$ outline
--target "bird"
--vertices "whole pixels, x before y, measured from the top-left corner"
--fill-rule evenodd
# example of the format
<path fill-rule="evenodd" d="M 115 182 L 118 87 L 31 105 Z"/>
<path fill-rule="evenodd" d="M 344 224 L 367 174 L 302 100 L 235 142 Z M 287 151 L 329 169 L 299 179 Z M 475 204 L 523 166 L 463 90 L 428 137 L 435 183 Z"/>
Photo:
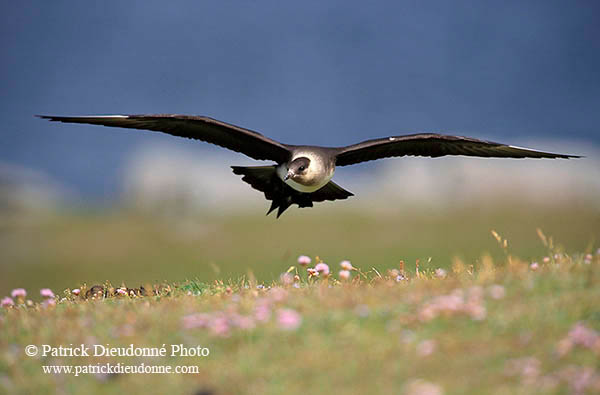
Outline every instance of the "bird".
<path fill-rule="evenodd" d="M 342 147 L 326 147 L 307 145 L 292 145 L 280 143 L 257 132 L 208 117 L 173 114 L 148 114 L 142 115 L 55 116 L 51 115 L 37 115 L 37 117 L 56 122 L 87 124 L 155 131 L 206 142 L 244 154 L 253 159 L 273 161 L 274 165 L 245 167 L 231 166 L 234 174 L 242 176 L 242 180 L 258 191 L 263 192 L 266 199 L 272 203 L 266 215 L 276 210 L 278 219 L 293 203 L 302 208 L 312 207 L 315 202 L 342 200 L 355 195 L 331 181 L 337 166 L 346 166 L 390 157 L 419 156 L 434 158 L 449 155 L 509 158 L 579 158 L 580 156 L 547 152 L 468 137 L 431 133 L 423 133 L 377 138 Z"/>

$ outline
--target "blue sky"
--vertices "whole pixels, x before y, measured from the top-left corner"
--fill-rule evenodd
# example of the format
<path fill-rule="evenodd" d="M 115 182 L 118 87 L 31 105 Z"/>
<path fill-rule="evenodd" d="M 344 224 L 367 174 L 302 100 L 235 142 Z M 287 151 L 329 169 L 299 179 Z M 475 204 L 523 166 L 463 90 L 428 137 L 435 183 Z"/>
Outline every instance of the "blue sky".
<path fill-rule="evenodd" d="M 428 131 L 467 135 L 505 142 L 547 138 L 600 144 L 600 23 L 600 3 L 593 1 L 402 1 L 387 2 L 173 1 L 136 1 L 69 2 L 65 1 L 2 2 L 0 17 L 0 41 L 2 50 L 0 110 L 5 124 L 0 130 L 0 162 L 39 170 L 90 199 L 109 199 L 119 194 L 122 168 L 139 144 L 169 142 L 186 146 L 194 143 L 161 134 L 78 125 L 57 125 L 33 118 L 34 114 L 180 113 L 206 115 L 255 130 L 286 143 L 343 145 L 374 137 Z M 196 142 L 197 154 L 219 148 Z"/>

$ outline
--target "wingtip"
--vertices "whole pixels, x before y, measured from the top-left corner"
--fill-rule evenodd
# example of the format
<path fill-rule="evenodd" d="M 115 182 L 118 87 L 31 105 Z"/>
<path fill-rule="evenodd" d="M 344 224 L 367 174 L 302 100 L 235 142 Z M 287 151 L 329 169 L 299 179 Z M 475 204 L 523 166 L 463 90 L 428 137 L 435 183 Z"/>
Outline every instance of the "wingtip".
<path fill-rule="evenodd" d="M 557 156 L 551 157 L 549 158 L 552 159 L 567 159 L 565 160 L 574 159 L 578 159 L 585 158 L 585 156 L 579 155 L 560 154 L 555 155 Z"/>
<path fill-rule="evenodd" d="M 65 117 L 59 116 L 47 115 L 37 114 L 33 116 L 42 119 L 48 120 L 52 122 L 61 121 L 62 118 L 66 118 Z"/>
<path fill-rule="evenodd" d="M 556 159 L 574 159 L 585 158 L 585 156 L 580 155 L 562 154 L 554 154 Z"/>
<path fill-rule="evenodd" d="M 584 156 L 558 153 L 543 151 L 523 147 L 514 145 L 508 145 L 508 147 L 520 150 L 530 151 L 530 152 L 539 154 L 539 156 L 532 156 L 533 158 L 546 159 L 571 159 L 584 158 Z"/>
<path fill-rule="evenodd" d="M 125 115 L 121 114 L 105 115 L 59 115 L 61 116 L 54 115 L 50 115 L 34 114 L 34 117 L 36 117 L 44 119 L 48 119 L 52 121 L 64 121 L 79 120 L 83 121 L 87 119 L 96 118 L 94 119 L 121 118 L 129 118 L 137 116 L 135 115 Z"/>

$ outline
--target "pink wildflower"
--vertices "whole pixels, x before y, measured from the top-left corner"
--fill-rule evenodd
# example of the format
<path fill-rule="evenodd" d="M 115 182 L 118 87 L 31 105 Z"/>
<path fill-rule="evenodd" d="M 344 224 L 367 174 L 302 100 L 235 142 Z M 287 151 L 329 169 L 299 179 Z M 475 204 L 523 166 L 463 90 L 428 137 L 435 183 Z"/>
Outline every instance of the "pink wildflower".
<path fill-rule="evenodd" d="M 423 307 L 419 312 L 419 319 L 424 322 L 427 322 L 432 320 L 437 317 L 438 313 L 438 309 L 433 305 L 429 304 Z"/>
<path fill-rule="evenodd" d="M 567 336 L 567 338 L 572 344 L 584 347 L 595 351 L 600 352 L 600 334 L 593 329 L 586 327 L 583 323 L 579 322 L 572 327 Z"/>
<path fill-rule="evenodd" d="M 306 266 L 310 264 L 311 262 L 311 258 L 307 256 L 303 255 L 302 255 L 300 256 L 299 256 L 297 261 L 299 265 L 304 266 Z"/>
<path fill-rule="evenodd" d="M 467 306 L 467 312 L 473 320 L 478 321 L 484 320 L 486 318 L 487 312 L 486 308 L 482 305 L 480 304 L 473 304 Z"/>
<path fill-rule="evenodd" d="M 341 268 L 346 271 L 350 271 L 354 269 L 354 268 L 349 260 L 345 260 L 340 263 Z"/>
<path fill-rule="evenodd" d="M 80 295 L 81 290 L 77 288 L 78 289 L 74 289 L 71 291 L 73 295 L 78 296 Z"/>
<path fill-rule="evenodd" d="M 210 327 L 213 333 L 214 334 L 220 336 L 228 336 L 230 331 L 229 323 L 227 319 L 224 315 L 219 315 L 212 318 L 210 323 Z"/>
<path fill-rule="evenodd" d="M 581 366 L 569 365 L 557 372 L 556 375 L 560 380 L 564 381 L 568 384 L 571 394 L 599 393 L 600 387 L 600 376 L 593 367 L 587 366 Z"/>
<path fill-rule="evenodd" d="M 45 299 L 42 303 L 42 306 L 47 308 L 48 307 L 57 305 L 55 299 L 53 299 L 47 298 L 49 299 Z"/>
<path fill-rule="evenodd" d="M 340 278 L 340 279 L 344 280 L 348 280 L 349 279 L 351 275 L 350 271 L 346 270 L 340 270 L 338 274 Z"/>
<path fill-rule="evenodd" d="M 5 297 L 0 301 L 0 305 L 3 307 L 9 307 L 14 306 L 14 301 L 9 297 Z"/>
<path fill-rule="evenodd" d="M 315 267 L 315 270 L 321 274 L 322 274 L 325 276 L 329 275 L 330 272 L 329 267 L 326 263 L 320 262 L 322 263 L 318 263 Z"/>
<path fill-rule="evenodd" d="M 203 313 L 196 313 L 192 314 L 182 317 L 182 325 L 184 329 L 204 328 L 207 327 L 210 321 L 210 315 Z"/>
<path fill-rule="evenodd" d="M 123 288 L 118 288 L 116 291 L 116 292 L 118 295 L 119 296 L 127 296 L 127 290 Z"/>
<path fill-rule="evenodd" d="M 271 310 L 267 302 L 260 302 L 256 307 L 254 311 L 254 317 L 257 321 L 261 322 L 265 322 L 269 320 L 271 316 Z"/>
<path fill-rule="evenodd" d="M 232 325 L 237 327 L 240 329 L 245 330 L 249 330 L 254 328 L 255 326 L 255 322 L 253 318 L 251 317 L 241 315 L 236 313 L 237 314 L 232 314 L 230 318 L 231 320 Z"/>
<path fill-rule="evenodd" d="M 319 275 L 319 272 L 314 268 L 307 268 L 307 270 L 309 277 L 315 277 Z"/>
<path fill-rule="evenodd" d="M 439 278 L 445 278 L 447 275 L 447 271 L 441 268 L 439 268 L 435 270 L 435 276 Z"/>
<path fill-rule="evenodd" d="M 530 264 L 530 269 L 534 271 L 538 270 L 539 268 L 539 264 L 536 262 L 534 262 Z"/>
<path fill-rule="evenodd" d="M 294 310 L 290 309 L 279 309 L 277 316 L 277 321 L 280 328 L 286 330 L 294 330 L 298 328 L 301 324 L 302 318 L 300 314 Z"/>
<path fill-rule="evenodd" d="M 483 320 L 486 316 L 486 310 L 482 303 L 482 295 L 483 291 L 481 287 L 475 286 L 469 289 L 468 299 L 465 301 L 465 292 L 461 289 L 457 289 L 447 295 L 443 295 L 436 297 L 421 307 L 418 314 L 420 320 L 426 322 L 435 318 L 439 315 L 453 315 L 458 313 L 462 313 L 468 315 L 474 320 Z"/>
<path fill-rule="evenodd" d="M 48 288 L 44 288 L 40 290 L 40 295 L 44 298 L 54 298 L 55 296 L 52 290 Z"/>
<path fill-rule="evenodd" d="M 280 302 L 284 301 L 287 297 L 288 295 L 288 291 L 286 291 L 286 289 L 279 287 L 275 287 L 271 289 L 270 289 L 268 294 L 271 299 L 275 302 Z"/>
<path fill-rule="evenodd" d="M 282 273 L 280 276 L 280 282 L 284 285 L 289 285 L 293 284 L 294 280 L 294 278 L 291 274 L 286 272 L 287 273 Z"/>
<path fill-rule="evenodd" d="M 522 358 L 512 359 L 507 361 L 505 370 L 508 375 L 520 376 L 521 379 L 524 384 L 532 385 L 537 381 L 540 375 L 541 371 L 541 363 L 537 358 L 533 357 L 524 357 Z"/>
<path fill-rule="evenodd" d="M 26 297 L 27 293 L 25 289 L 23 288 L 15 288 L 17 289 L 13 289 L 11 293 L 12 298 L 17 299 L 23 299 Z"/>
<path fill-rule="evenodd" d="M 544 257 L 543 260 L 544 263 L 548 263 L 550 262 L 550 258 L 548 257 Z"/>

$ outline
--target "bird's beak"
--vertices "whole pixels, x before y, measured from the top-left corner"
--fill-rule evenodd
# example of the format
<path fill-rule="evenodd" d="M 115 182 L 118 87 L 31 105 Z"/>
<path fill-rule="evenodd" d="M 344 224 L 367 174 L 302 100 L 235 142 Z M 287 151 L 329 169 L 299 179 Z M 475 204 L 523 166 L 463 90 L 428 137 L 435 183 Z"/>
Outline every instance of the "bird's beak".
<path fill-rule="evenodd" d="M 293 177 L 295 175 L 293 171 L 289 170 L 288 171 L 285 177 L 284 176 L 284 181 L 288 180 L 288 179 Z"/>

